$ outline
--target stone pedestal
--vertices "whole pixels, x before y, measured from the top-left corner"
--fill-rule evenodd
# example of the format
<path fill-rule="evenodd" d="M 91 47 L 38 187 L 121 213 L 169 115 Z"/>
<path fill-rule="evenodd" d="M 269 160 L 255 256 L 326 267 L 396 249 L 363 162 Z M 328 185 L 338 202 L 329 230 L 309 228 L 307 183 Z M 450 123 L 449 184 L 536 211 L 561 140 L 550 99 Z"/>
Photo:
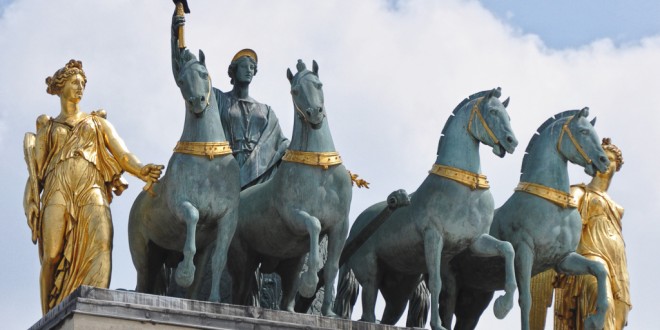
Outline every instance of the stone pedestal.
<path fill-rule="evenodd" d="M 396 327 L 304 314 L 292 313 L 259 308 L 207 302 L 122 291 L 111 290 L 82 286 L 29 329 L 61 329 L 65 330 L 82 329 L 222 329 L 337 329 L 364 330 L 387 330 L 402 329 Z"/>

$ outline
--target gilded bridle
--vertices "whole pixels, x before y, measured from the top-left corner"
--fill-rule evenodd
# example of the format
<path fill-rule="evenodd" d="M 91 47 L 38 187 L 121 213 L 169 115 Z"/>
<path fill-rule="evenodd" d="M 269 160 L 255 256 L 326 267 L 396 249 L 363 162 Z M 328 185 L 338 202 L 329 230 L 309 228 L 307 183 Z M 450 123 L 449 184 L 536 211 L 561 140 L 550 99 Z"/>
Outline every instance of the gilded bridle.
<path fill-rule="evenodd" d="M 561 146 L 562 140 L 564 133 L 566 133 L 576 149 L 581 156 L 586 160 L 587 164 L 591 164 L 593 162 L 576 140 L 568 127 L 570 123 L 574 118 L 576 116 L 571 116 L 563 125 L 558 141 L 557 145 L 557 149 L 561 154 Z"/>
<path fill-rule="evenodd" d="M 479 106 L 480 106 L 485 97 L 482 97 L 475 103 L 471 110 L 471 113 L 468 121 L 468 125 L 467 129 L 470 134 L 474 136 L 471 130 L 472 123 L 476 112 L 476 116 L 480 121 L 482 125 L 493 142 L 495 144 L 499 144 L 499 141 L 493 132 L 490 128 L 479 110 Z"/>

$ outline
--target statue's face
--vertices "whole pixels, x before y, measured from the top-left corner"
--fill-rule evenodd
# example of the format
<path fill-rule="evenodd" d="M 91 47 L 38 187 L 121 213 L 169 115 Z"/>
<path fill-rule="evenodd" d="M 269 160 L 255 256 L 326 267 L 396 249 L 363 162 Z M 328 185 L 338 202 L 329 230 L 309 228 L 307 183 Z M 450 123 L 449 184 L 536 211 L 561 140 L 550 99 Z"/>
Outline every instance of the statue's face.
<path fill-rule="evenodd" d="M 610 162 L 608 167 L 606 171 L 603 173 L 598 172 L 597 175 L 606 178 L 611 178 L 614 174 L 616 172 L 617 164 L 617 160 L 616 156 L 612 151 L 606 150 L 605 151 L 605 152 Z"/>
<path fill-rule="evenodd" d="M 246 84 L 250 83 L 254 75 L 256 66 L 252 62 L 248 57 L 244 57 L 239 60 L 237 64 L 236 69 L 234 80 L 239 83 Z"/>
<path fill-rule="evenodd" d="M 80 101 L 82 97 L 85 86 L 85 82 L 83 77 L 79 74 L 76 74 L 68 78 L 61 90 L 60 97 L 74 102 L 76 103 Z"/>

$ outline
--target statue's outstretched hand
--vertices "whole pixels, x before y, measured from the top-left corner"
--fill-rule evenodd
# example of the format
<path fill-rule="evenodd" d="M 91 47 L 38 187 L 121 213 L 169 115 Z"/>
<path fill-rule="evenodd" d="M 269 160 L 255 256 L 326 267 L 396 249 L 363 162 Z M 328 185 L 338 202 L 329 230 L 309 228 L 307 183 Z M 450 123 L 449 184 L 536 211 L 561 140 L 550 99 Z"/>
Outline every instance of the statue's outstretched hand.
<path fill-rule="evenodd" d="M 157 182 L 161 175 L 164 168 L 164 165 L 148 164 L 141 168 L 139 175 L 139 178 L 148 183 L 151 182 Z"/>
<path fill-rule="evenodd" d="M 151 190 L 153 183 L 157 183 L 162 173 L 162 169 L 164 169 L 164 165 L 147 164 L 141 168 L 139 175 L 140 179 L 141 179 L 147 183 L 143 188 L 143 190 L 148 192 L 152 197 L 154 194 L 152 190 Z"/>

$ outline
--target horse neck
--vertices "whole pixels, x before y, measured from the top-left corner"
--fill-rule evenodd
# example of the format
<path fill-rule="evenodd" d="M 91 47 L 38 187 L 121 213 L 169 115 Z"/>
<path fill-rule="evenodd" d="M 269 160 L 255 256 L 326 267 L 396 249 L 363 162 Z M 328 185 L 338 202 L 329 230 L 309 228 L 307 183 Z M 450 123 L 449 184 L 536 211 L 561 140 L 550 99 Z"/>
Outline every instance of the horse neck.
<path fill-rule="evenodd" d="M 219 142 L 226 141 L 226 139 L 221 122 L 216 99 L 214 94 L 212 91 L 207 109 L 199 116 L 195 115 L 190 108 L 190 107 L 186 102 L 186 114 L 184 124 L 184 128 L 181 136 L 180 141 L 191 142 Z"/>
<path fill-rule="evenodd" d="M 569 192 L 569 180 L 567 166 L 567 159 L 561 155 L 557 149 L 557 142 L 559 134 L 561 130 L 548 127 L 536 139 L 533 145 L 530 146 L 523 160 L 520 182 L 530 182 L 539 184 L 562 191 Z"/>
<path fill-rule="evenodd" d="M 480 173 L 479 142 L 467 130 L 470 111 L 473 102 L 470 102 L 461 109 L 455 112 L 454 116 L 447 121 L 443 130 L 443 134 L 439 141 L 437 158 L 435 163 L 458 168 L 475 173 Z"/>
<path fill-rule="evenodd" d="M 294 123 L 292 139 L 289 145 L 289 149 L 301 151 L 316 152 L 334 152 L 335 148 L 331 134 L 327 117 L 327 115 L 323 121 L 322 126 L 318 129 L 314 129 L 307 123 L 294 111 Z"/>

